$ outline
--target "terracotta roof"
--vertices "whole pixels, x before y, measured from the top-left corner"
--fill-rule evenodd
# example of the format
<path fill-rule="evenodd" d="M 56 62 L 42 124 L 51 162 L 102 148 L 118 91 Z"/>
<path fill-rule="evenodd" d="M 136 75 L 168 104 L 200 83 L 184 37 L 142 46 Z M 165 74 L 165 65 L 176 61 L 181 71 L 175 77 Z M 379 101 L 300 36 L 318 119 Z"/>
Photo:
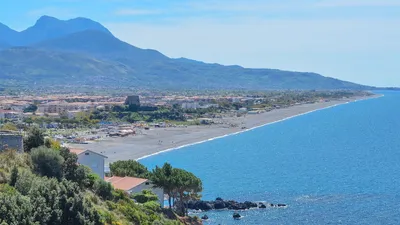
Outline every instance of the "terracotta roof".
<path fill-rule="evenodd" d="M 110 182 L 114 187 L 114 188 L 126 191 L 128 191 L 137 186 L 149 180 L 140 178 L 132 177 L 122 177 L 114 176 L 112 177 L 105 177 L 105 181 Z"/>
<path fill-rule="evenodd" d="M 76 148 L 69 148 L 70 152 L 73 153 L 77 154 L 78 155 L 86 151 L 87 150 Z"/>

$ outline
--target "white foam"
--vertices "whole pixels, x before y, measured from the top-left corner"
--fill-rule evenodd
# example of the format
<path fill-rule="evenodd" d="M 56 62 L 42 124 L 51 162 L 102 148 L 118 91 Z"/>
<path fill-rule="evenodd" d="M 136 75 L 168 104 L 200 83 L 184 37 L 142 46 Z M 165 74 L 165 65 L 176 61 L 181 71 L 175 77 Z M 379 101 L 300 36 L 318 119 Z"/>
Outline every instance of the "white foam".
<path fill-rule="evenodd" d="M 283 119 L 271 122 L 240 131 L 220 136 L 215 137 L 201 141 L 188 144 L 164 150 L 151 154 L 136 159 L 137 161 L 150 157 L 167 152 L 184 148 L 186 147 L 195 145 L 222 138 L 235 135 L 249 131 L 262 127 L 273 124 L 288 120 L 293 118 L 311 113 L 326 109 L 332 108 L 340 105 L 347 104 L 354 102 L 362 101 L 367 100 L 383 97 L 385 95 L 378 95 L 378 96 L 371 98 L 361 99 L 355 100 L 348 102 L 340 103 L 318 109 L 313 110 L 303 113 L 297 114 L 293 116 L 287 117 Z"/>

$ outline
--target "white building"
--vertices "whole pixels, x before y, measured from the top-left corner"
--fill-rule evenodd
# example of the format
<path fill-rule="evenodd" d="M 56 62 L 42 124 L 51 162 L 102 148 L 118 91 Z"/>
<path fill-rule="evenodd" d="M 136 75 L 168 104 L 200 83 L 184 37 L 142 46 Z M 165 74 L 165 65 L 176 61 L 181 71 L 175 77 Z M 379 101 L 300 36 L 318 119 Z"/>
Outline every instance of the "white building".
<path fill-rule="evenodd" d="M 181 108 L 186 109 L 195 109 L 200 108 L 200 104 L 197 102 L 185 102 L 181 104 Z"/>
<path fill-rule="evenodd" d="M 87 150 L 70 148 L 70 153 L 75 153 L 78 157 L 78 163 L 82 165 L 87 166 L 96 174 L 99 175 L 100 178 L 104 179 L 105 177 L 104 167 L 105 165 L 105 160 L 107 157 L 103 155 L 90 150 Z"/>
<path fill-rule="evenodd" d="M 143 190 L 149 190 L 151 191 L 158 196 L 159 202 L 162 208 L 163 206 L 164 208 L 164 193 L 163 189 L 155 187 L 154 187 L 148 179 L 145 179 L 133 177 L 122 177 L 115 176 L 111 177 L 106 177 L 105 180 L 113 185 L 114 188 L 122 190 L 130 194 L 134 193 L 138 193 L 142 191 Z"/>

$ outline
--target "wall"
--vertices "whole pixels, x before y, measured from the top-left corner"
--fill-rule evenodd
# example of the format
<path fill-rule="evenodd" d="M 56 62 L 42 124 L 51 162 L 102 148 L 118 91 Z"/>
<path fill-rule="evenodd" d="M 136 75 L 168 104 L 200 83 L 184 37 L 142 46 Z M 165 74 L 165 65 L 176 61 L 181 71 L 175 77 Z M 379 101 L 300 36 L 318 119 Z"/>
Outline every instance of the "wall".
<path fill-rule="evenodd" d="M 143 190 L 150 190 L 155 194 L 158 196 L 159 202 L 162 208 L 164 207 L 164 193 L 163 189 L 158 188 L 154 188 L 152 184 L 148 182 L 145 182 L 128 191 L 128 193 L 138 193 L 142 191 Z"/>
<path fill-rule="evenodd" d="M 9 149 L 14 149 L 18 151 L 19 152 L 23 152 L 23 139 L 22 135 L 16 134 L 0 134 L 0 151 L 3 151 L 5 146 L 6 145 L 7 145 Z"/>
<path fill-rule="evenodd" d="M 98 175 L 102 179 L 104 179 L 105 174 L 104 173 L 104 164 L 105 158 L 102 156 L 98 154 L 94 153 L 90 151 L 86 151 L 78 155 L 78 163 L 83 165 L 87 166 L 92 169 L 93 172 Z"/>

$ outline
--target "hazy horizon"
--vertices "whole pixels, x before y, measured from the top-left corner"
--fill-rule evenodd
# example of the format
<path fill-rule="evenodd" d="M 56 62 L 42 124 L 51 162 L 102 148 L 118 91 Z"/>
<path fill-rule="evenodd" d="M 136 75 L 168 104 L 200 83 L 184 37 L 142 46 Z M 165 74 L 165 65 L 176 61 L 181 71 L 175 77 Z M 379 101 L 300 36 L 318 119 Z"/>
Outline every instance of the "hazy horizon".
<path fill-rule="evenodd" d="M 40 16 L 47 15 L 62 19 L 68 19 L 76 17 L 86 17 L 99 22 L 105 26 L 117 37 L 137 47 L 155 49 L 170 57 L 176 58 L 183 57 L 206 62 L 255 68 L 268 68 L 319 73 L 326 76 L 368 85 L 381 86 L 400 86 L 400 76 L 396 76 L 400 66 L 396 59 L 400 59 L 400 31 L 394 28 L 400 24 L 400 1 L 388 0 L 347 0 L 306 0 L 301 3 L 291 0 L 282 3 L 276 0 L 255 1 L 250 4 L 244 0 L 224 1 L 205 0 L 201 2 L 176 0 L 165 2 L 161 1 L 89 0 L 84 3 L 72 0 L 51 0 L 23 2 L 22 0 L 15 0 L 0 8 L 0 22 L 18 31 L 33 25 Z"/>

